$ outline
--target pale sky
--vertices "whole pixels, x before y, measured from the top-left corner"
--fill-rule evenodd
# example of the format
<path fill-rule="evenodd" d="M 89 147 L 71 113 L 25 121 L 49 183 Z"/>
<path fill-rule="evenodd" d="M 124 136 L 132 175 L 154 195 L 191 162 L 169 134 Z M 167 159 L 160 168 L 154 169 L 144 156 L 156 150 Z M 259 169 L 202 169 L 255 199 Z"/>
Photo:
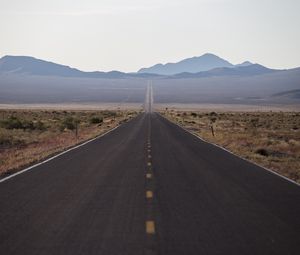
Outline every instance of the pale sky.
<path fill-rule="evenodd" d="M 0 57 L 7 55 L 27 55 L 75 67 L 85 71 L 104 70 L 136 71 L 142 67 L 147 67 L 157 63 L 175 62 L 188 57 L 199 56 L 207 52 L 215 54 L 235 64 L 247 60 L 265 65 L 272 68 L 291 68 L 300 66 L 300 0 L 147 0 L 6 0 L 0 0 Z"/>

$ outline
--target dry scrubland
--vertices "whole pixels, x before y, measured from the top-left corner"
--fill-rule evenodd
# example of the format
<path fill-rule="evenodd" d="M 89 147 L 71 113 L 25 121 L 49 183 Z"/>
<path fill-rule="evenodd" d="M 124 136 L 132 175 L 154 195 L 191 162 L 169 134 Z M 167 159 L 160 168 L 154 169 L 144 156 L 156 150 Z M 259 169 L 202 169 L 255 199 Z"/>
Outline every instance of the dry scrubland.
<path fill-rule="evenodd" d="M 51 110 L 0 110 L 0 175 L 8 174 L 31 164 L 39 161 L 84 141 L 95 137 L 132 118 L 138 114 L 138 112 L 129 110 L 125 111 L 73 111 Z"/>
<path fill-rule="evenodd" d="M 269 168 L 299 183 L 300 183 L 300 112 L 238 112 L 226 113 L 206 112 L 187 112 L 172 110 L 167 110 L 160 113 L 172 121 L 195 133 L 202 138 L 206 140 L 220 145 L 237 154 L 262 166 Z"/>

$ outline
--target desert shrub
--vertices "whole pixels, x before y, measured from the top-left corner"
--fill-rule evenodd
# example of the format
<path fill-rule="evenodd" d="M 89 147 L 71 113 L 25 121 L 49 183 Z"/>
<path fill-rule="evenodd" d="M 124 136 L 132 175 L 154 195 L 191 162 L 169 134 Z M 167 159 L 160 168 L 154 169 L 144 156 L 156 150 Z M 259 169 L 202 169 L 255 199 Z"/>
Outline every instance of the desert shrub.
<path fill-rule="evenodd" d="M 22 122 L 22 127 L 23 129 L 34 130 L 35 128 L 34 123 L 32 121 L 24 120 Z"/>
<path fill-rule="evenodd" d="M 8 129 L 21 129 L 23 128 L 22 121 L 16 117 L 12 116 L 7 119 L 0 122 L 1 126 L 2 127 Z"/>
<path fill-rule="evenodd" d="M 43 122 L 39 121 L 36 123 L 30 120 L 22 120 L 16 117 L 12 116 L 7 119 L 1 122 L 0 125 L 2 127 L 6 129 L 18 129 L 29 130 L 33 130 L 37 129 L 40 130 L 44 130 L 46 129 Z"/>
<path fill-rule="evenodd" d="M 254 118 L 250 119 L 250 125 L 253 127 L 257 127 L 257 126 L 259 122 L 259 118 Z"/>
<path fill-rule="evenodd" d="M 191 116 L 195 118 L 196 116 L 197 118 L 197 113 L 193 112 L 192 111 Z"/>
<path fill-rule="evenodd" d="M 103 116 L 108 117 L 116 117 L 117 115 L 117 113 L 113 111 L 106 110 L 102 112 Z"/>
<path fill-rule="evenodd" d="M 256 150 L 255 153 L 263 156 L 267 156 L 265 157 L 269 156 L 269 152 L 265 149 L 264 148 L 260 148 Z"/>
<path fill-rule="evenodd" d="M 74 118 L 72 117 L 68 117 L 64 119 L 61 125 L 61 130 L 67 129 L 72 130 L 74 130 L 76 127 L 76 123 Z"/>
<path fill-rule="evenodd" d="M 34 126 L 35 126 L 36 129 L 42 131 L 46 130 L 46 126 L 45 125 L 42 121 L 37 121 L 39 122 L 36 122 Z"/>
<path fill-rule="evenodd" d="M 213 123 L 215 123 L 217 119 L 216 117 L 210 117 L 210 121 Z"/>
<path fill-rule="evenodd" d="M 11 143 L 12 139 L 9 137 L 0 136 L 0 145 L 3 145 L 1 146 L 6 145 L 11 145 Z"/>
<path fill-rule="evenodd" d="M 0 148 L 3 147 L 1 148 L 5 147 L 4 148 L 8 146 L 20 145 L 25 144 L 24 140 L 19 139 L 14 137 L 14 136 L 6 134 L 0 133 Z"/>
<path fill-rule="evenodd" d="M 97 116 L 90 118 L 90 123 L 93 124 L 98 124 L 103 122 L 103 117 L 95 117 Z"/>

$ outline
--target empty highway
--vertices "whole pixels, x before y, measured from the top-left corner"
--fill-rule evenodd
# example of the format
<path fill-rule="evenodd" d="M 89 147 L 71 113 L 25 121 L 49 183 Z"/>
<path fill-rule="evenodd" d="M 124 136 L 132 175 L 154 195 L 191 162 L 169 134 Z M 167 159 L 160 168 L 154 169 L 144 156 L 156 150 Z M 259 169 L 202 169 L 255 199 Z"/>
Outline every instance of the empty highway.
<path fill-rule="evenodd" d="M 276 175 L 243 160 L 213 145 L 206 143 L 155 113 L 151 113 L 151 102 L 147 113 L 144 113 L 102 137 L 62 155 L 21 174 L 0 183 L 0 254 L 43 255 L 59 255 L 96 254 L 113 255 L 168 254 L 173 255 L 208 254 L 285 254 L 300 254 L 300 187 Z M 152 100 L 152 88 L 148 87 L 148 97 Z"/>

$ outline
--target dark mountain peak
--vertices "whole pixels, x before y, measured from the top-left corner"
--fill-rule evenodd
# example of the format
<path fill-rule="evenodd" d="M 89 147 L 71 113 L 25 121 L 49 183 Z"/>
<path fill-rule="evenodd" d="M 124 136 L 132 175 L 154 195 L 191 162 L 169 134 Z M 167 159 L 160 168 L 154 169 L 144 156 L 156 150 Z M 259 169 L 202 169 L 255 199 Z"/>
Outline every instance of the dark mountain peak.
<path fill-rule="evenodd" d="M 205 77 L 224 76 L 252 76 L 266 74 L 275 72 L 279 72 L 281 70 L 278 70 L 270 69 L 261 65 L 257 64 L 250 64 L 252 65 L 238 66 L 234 68 L 230 67 L 221 67 L 212 69 L 212 70 L 195 73 L 189 73 L 185 72 L 171 76 L 171 77 L 176 78 L 201 78 Z"/>
<path fill-rule="evenodd" d="M 46 75 L 69 76 L 78 76 L 82 72 L 74 68 L 70 68 L 69 66 L 62 65 L 47 61 L 39 59 L 29 56 L 11 56 L 7 55 L 0 59 L 0 71 L 5 72 L 11 72 L 23 74 L 42 75 Z"/>
<path fill-rule="evenodd" d="M 200 57 L 214 58 L 221 58 L 216 55 L 212 53 L 206 53 L 201 56 Z"/>
<path fill-rule="evenodd" d="M 240 67 L 253 65 L 254 64 L 248 61 L 243 61 L 245 62 L 235 65 L 235 67 Z"/>
<path fill-rule="evenodd" d="M 32 75 L 47 76 L 70 77 L 97 78 L 122 78 L 127 76 L 127 74 L 118 71 L 104 72 L 94 71 L 96 72 L 84 72 L 74 68 L 64 65 L 58 64 L 51 62 L 39 59 L 29 56 L 11 56 L 7 55 L 0 59 L 0 73 L 8 73 L 21 74 Z"/>
<path fill-rule="evenodd" d="M 233 65 L 227 61 L 211 53 L 207 53 L 201 56 L 195 56 L 190 58 L 184 59 L 176 63 L 158 64 L 148 68 L 143 68 L 138 71 L 140 73 L 152 73 L 164 75 L 172 75 L 185 72 L 193 73 L 197 73 L 203 71 L 207 71 L 215 68 L 222 67 L 233 67 Z"/>

